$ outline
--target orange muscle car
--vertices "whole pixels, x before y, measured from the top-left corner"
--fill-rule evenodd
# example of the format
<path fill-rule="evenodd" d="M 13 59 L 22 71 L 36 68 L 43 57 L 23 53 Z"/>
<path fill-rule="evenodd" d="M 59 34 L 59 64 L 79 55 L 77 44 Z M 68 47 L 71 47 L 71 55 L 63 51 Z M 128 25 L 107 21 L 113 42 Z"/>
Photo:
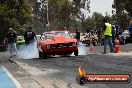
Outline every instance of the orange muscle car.
<path fill-rule="evenodd" d="M 46 58 L 48 54 L 49 55 L 68 55 L 74 53 L 75 56 L 78 56 L 78 45 L 77 40 L 72 37 L 68 31 L 49 31 L 51 32 L 46 32 L 41 35 L 41 38 L 38 43 L 39 55 L 40 58 Z"/>

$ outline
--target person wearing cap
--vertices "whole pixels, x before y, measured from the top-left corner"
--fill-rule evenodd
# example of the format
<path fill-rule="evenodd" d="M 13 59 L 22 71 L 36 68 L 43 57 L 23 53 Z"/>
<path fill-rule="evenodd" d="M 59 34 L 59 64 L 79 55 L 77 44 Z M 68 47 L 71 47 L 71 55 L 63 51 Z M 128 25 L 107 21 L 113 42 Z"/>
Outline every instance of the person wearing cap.
<path fill-rule="evenodd" d="M 103 19 L 104 23 L 104 29 L 103 27 L 104 33 L 104 50 L 103 54 L 106 54 L 106 48 L 108 44 L 110 48 L 110 52 L 112 52 L 113 54 L 114 50 L 114 49 L 112 41 L 112 25 L 106 20 L 108 19 Z"/>
<path fill-rule="evenodd" d="M 8 46 L 8 50 L 10 54 L 10 58 L 11 58 L 17 55 L 17 49 L 16 45 L 17 41 L 17 35 L 13 28 L 9 28 L 9 30 L 7 34 L 5 35 L 4 44 L 5 45 L 7 41 Z"/>

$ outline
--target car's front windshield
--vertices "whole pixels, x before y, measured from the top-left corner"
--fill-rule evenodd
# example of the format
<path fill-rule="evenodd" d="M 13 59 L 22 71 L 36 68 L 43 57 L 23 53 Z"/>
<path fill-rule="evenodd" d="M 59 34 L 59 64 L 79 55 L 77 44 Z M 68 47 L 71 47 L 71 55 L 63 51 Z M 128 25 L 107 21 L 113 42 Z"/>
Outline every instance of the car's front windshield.
<path fill-rule="evenodd" d="M 65 36 L 67 38 L 71 38 L 71 36 L 67 31 L 65 32 L 56 32 L 50 33 L 46 33 L 45 36 L 46 39 L 50 39 L 56 36 Z"/>
<path fill-rule="evenodd" d="M 67 32 L 56 32 L 55 31 L 54 36 L 65 36 L 67 38 L 71 38 L 71 34 L 70 36 L 69 32 L 65 31 Z"/>
<path fill-rule="evenodd" d="M 46 39 L 50 39 L 53 38 L 54 34 L 52 33 L 46 33 L 45 36 Z"/>

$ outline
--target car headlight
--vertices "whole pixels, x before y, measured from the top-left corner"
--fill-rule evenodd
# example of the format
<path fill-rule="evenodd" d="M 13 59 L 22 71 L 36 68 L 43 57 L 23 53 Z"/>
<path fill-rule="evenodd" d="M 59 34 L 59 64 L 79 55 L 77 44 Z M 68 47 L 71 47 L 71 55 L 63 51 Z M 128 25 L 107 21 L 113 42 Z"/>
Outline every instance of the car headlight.
<path fill-rule="evenodd" d="M 77 42 L 73 42 L 75 43 L 72 43 L 72 46 L 77 46 Z"/>
<path fill-rule="evenodd" d="M 49 43 L 46 47 L 47 49 L 51 48 L 51 47 Z"/>

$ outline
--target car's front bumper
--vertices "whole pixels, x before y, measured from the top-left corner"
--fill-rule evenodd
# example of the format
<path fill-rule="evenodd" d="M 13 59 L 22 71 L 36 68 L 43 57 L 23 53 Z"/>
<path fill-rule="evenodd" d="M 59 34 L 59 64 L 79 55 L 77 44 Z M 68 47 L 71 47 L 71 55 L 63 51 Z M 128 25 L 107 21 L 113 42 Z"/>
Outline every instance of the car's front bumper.
<path fill-rule="evenodd" d="M 44 52 L 48 55 L 57 55 L 68 54 L 69 52 L 69 54 L 74 52 L 78 50 L 78 47 L 77 46 L 73 46 L 71 47 L 65 47 L 57 48 L 53 48 L 45 49 Z"/>

